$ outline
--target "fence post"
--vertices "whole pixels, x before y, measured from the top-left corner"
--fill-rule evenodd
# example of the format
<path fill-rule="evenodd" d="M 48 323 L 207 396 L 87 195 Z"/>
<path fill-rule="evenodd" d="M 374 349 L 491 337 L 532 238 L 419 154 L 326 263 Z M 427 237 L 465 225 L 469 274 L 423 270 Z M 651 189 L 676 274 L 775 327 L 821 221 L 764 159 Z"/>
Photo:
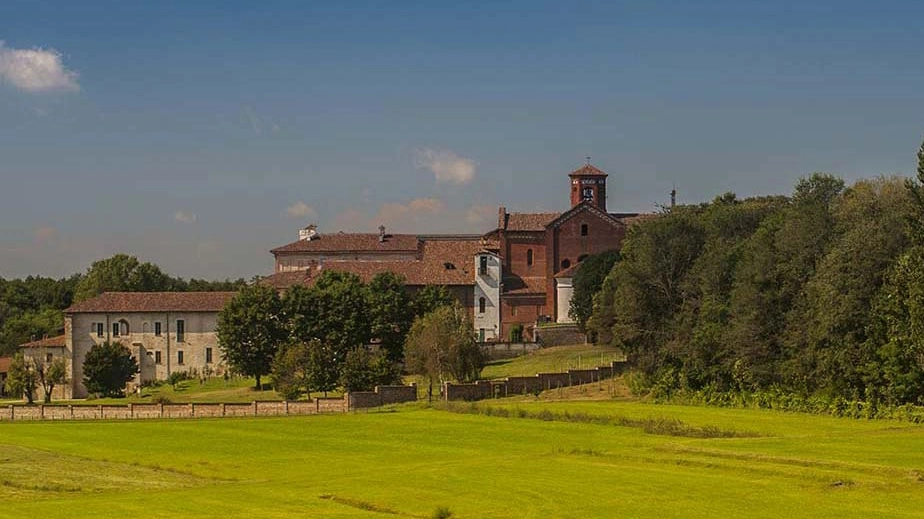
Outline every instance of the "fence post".
<path fill-rule="evenodd" d="M 195 403 L 190 403 L 190 416 L 191 418 L 195 418 Z"/>
<path fill-rule="evenodd" d="M 40 404 L 39 407 L 40 411 L 39 416 L 40 420 L 44 420 L 44 407 L 46 407 L 42 404 Z"/>
<path fill-rule="evenodd" d="M 164 405 L 165 404 L 161 403 L 159 405 L 159 410 L 160 418 L 163 418 L 164 416 Z"/>
<path fill-rule="evenodd" d="M 258 404 L 256 400 L 255 399 L 252 403 L 253 411 L 253 416 L 258 416 L 258 410 L 257 408 Z"/>
<path fill-rule="evenodd" d="M 221 412 L 221 416 L 224 417 L 226 416 L 226 405 L 225 403 L 221 403 L 221 408 L 220 406 Z"/>
<path fill-rule="evenodd" d="M 289 414 L 289 404 L 288 400 L 285 400 L 284 403 L 284 413 L 287 417 Z"/>
<path fill-rule="evenodd" d="M 320 411 L 319 398 L 315 398 L 316 408 L 316 414 L 320 413 Z"/>
<path fill-rule="evenodd" d="M 68 409 L 70 418 L 72 420 L 74 420 L 74 414 L 73 405 L 68 405 Z"/>
<path fill-rule="evenodd" d="M 101 419 L 105 418 L 104 417 L 103 405 L 102 407 L 101 403 L 99 406 L 98 404 L 98 410 L 100 418 Z"/>
<path fill-rule="evenodd" d="M 10 415 L 10 421 L 14 421 L 15 415 L 14 405 L 11 404 L 9 407 Z"/>

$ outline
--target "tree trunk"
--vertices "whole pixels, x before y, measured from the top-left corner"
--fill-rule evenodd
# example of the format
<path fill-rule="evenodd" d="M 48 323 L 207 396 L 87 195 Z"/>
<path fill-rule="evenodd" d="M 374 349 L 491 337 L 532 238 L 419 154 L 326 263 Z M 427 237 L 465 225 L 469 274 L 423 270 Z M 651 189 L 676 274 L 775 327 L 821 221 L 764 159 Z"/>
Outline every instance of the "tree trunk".
<path fill-rule="evenodd" d="M 427 379 L 429 380 L 428 393 L 428 404 L 432 403 L 433 386 L 432 381 L 433 383 L 432 376 Z"/>
<path fill-rule="evenodd" d="M 51 393 L 53 390 L 54 385 L 49 388 L 45 388 L 44 402 L 47 403 L 51 403 Z"/>
<path fill-rule="evenodd" d="M 262 391 L 261 377 L 260 375 L 256 375 L 256 390 L 261 391 Z"/>

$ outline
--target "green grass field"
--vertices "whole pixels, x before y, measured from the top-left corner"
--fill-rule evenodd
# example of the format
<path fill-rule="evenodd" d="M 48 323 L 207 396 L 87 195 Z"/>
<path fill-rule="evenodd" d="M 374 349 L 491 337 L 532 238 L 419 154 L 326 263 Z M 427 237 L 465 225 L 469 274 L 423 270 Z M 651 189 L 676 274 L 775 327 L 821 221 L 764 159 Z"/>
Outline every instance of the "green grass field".
<path fill-rule="evenodd" d="M 607 364 L 622 358 L 620 350 L 611 347 L 588 344 L 584 345 L 550 347 L 541 349 L 524 356 L 508 359 L 497 360 L 489 362 L 482 372 L 482 377 L 488 379 L 500 378 L 510 376 L 531 376 L 541 372 L 561 372 L 571 368 L 591 368 Z"/>
<path fill-rule="evenodd" d="M 366 413 L 279 418 L 178 421 L 23 423 L 0 423 L 0 517 L 221 517 L 225 518 L 326 517 L 336 518 L 429 517 L 437 506 L 449 507 L 457 518 L 572 518 L 650 517 L 654 518 L 777 517 L 821 518 L 920 517 L 924 506 L 924 428 L 899 422 L 853 420 L 766 411 L 654 405 L 634 402 L 553 402 L 491 401 L 487 405 L 534 413 L 544 410 L 602 416 L 626 423 L 666 419 L 679 420 L 689 427 L 737 434 L 735 438 L 700 438 L 645 432 L 644 427 L 577 423 L 560 420 L 487 416 L 411 406 Z"/>

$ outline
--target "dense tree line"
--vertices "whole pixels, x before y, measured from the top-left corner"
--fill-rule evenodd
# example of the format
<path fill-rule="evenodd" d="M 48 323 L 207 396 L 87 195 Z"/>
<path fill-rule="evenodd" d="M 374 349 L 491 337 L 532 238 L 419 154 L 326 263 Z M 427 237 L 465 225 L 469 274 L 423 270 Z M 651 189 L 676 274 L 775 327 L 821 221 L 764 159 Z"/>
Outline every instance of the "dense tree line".
<path fill-rule="evenodd" d="M 631 228 L 617 262 L 594 297 L 593 313 L 586 326 L 602 341 L 622 347 L 644 376 L 648 385 L 668 392 L 677 389 L 746 392 L 774 389 L 809 395 L 871 401 L 889 404 L 924 403 L 924 148 L 922 144 L 917 180 L 886 177 L 862 180 L 848 187 L 837 177 L 819 173 L 800 181 L 791 196 L 738 199 L 732 194 L 721 195 L 706 205 L 672 207 L 660 217 Z"/>
<path fill-rule="evenodd" d="M 63 333 L 63 311 L 73 303 L 94 297 L 105 291 L 230 291 L 238 289 L 245 284 L 244 279 L 217 281 L 171 277 L 154 264 L 141 262 L 133 256 L 119 254 L 109 258 L 94 262 L 87 272 L 60 279 L 32 276 L 21 279 L 6 280 L 0 277 L 0 356 L 12 355 L 19 344 L 32 340 Z"/>
<path fill-rule="evenodd" d="M 257 284 L 243 288 L 220 314 L 217 332 L 223 357 L 236 372 L 256 378 L 256 388 L 262 388 L 262 378 L 271 374 L 274 387 L 288 399 L 312 392 L 328 392 L 340 387 L 350 390 L 370 389 L 376 385 L 397 382 L 400 378 L 399 363 L 403 361 L 405 340 L 416 318 L 452 304 L 454 300 L 443 287 L 426 287 L 412 296 L 406 289 L 403 278 L 389 272 L 378 274 L 367 284 L 354 274 L 326 270 L 311 287 L 293 286 L 280 296 L 274 288 Z M 375 354 L 366 348 L 371 343 L 379 345 Z"/>

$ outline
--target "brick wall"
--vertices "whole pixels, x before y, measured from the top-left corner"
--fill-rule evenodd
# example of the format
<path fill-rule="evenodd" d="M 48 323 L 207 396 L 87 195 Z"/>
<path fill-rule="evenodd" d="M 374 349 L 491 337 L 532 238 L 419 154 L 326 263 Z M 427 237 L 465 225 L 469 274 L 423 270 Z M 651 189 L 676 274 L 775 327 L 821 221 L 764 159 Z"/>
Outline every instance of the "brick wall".
<path fill-rule="evenodd" d="M 541 373 L 531 377 L 526 376 L 510 377 L 502 380 L 486 381 L 479 381 L 473 384 L 462 384 L 444 383 L 442 394 L 444 400 L 453 401 L 464 400 L 468 401 L 489 398 L 496 396 L 508 396 L 534 393 L 534 392 L 595 382 L 621 374 L 627 368 L 627 363 L 622 361 L 615 361 L 608 365 L 587 369 L 569 370 L 563 373 Z"/>
<path fill-rule="evenodd" d="M 349 410 L 367 408 L 399 403 L 412 402 L 417 400 L 417 387 L 415 383 L 408 386 L 376 386 L 374 391 L 354 392 L 348 393 L 345 397 L 348 401 Z"/>

